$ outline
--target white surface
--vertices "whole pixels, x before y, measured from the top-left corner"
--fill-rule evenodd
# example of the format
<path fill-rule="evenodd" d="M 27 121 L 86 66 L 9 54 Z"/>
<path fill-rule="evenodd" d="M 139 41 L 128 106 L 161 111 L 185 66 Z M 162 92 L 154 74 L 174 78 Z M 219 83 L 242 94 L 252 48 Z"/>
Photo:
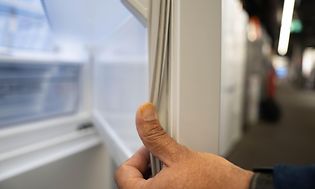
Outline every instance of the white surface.
<path fill-rule="evenodd" d="M 34 169 L 41 166 L 60 159 L 71 155 L 92 147 L 100 143 L 100 138 L 96 135 L 95 131 L 89 130 L 91 131 L 84 131 L 76 132 L 38 143 L 8 152 L 0 154 L 0 181 L 2 181 L 9 178 Z"/>
<path fill-rule="evenodd" d="M 177 109 L 174 113 L 172 122 L 177 125 L 172 125 L 174 131 L 178 133 L 178 141 L 196 150 L 217 153 L 219 152 L 219 135 L 220 113 L 220 78 L 221 56 L 221 0 L 210 1 L 206 0 L 195 1 L 187 0 L 174 0 L 175 9 L 174 14 L 174 28 L 173 57 L 174 63 L 172 62 L 173 69 L 177 69 L 172 87 L 178 92 L 173 91 L 171 95 L 178 96 L 178 100 L 172 110 Z M 174 100 L 176 97 L 170 97 Z"/>
<path fill-rule="evenodd" d="M 134 118 L 137 107 L 148 99 L 148 76 L 147 53 L 147 37 L 146 30 L 142 24 L 134 17 L 130 17 L 115 33 L 112 37 L 102 48 L 98 49 L 93 66 L 94 109 L 93 114 L 93 119 L 102 136 L 108 147 L 109 151 L 117 164 L 121 163 L 133 154 L 141 144 L 141 143 L 136 131 Z"/>
<path fill-rule="evenodd" d="M 101 145 L 92 148 L 70 156 L 47 164 L 25 173 L 0 182 L 0 188 L 3 189 L 108 189 L 112 188 L 113 178 L 111 173 L 112 171 L 107 150 Z"/>
<path fill-rule="evenodd" d="M 72 140 L 74 140 L 84 136 L 89 135 L 95 134 L 94 130 L 88 129 L 90 130 L 85 130 L 81 132 L 75 132 L 54 138 L 36 143 L 31 145 L 22 147 L 18 149 L 9 150 L 6 152 L 0 154 L 0 161 L 4 161 L 9 160 L 28 153 L 32 153 L 43 149 L 53 147 L 51 146 L 57 145 L 68 142 Z"/>
<path fill-rule="evenodd" d="M 113 125 L 111 125 L 105 120 L 104 116 L 97 112 L 94 112 L 94 116 L 93 119 L 95 120 L 94 122 L 103 140 L 108 148 L 111 157 L 117 165 L 121 164 L 126 160 L 131 157 L 134 152 L 135 152 L 137 148 L 141 146 L 141 142 L 138 139 L 137 135 L 135 131 L 131 131 L 125 128 L 128 125 L 118 125 L 117 123 Z M 117 127 L 121 127 L 118 131 Z M 117 128 L 113 128 L 114 125 Z"/>
<path fill-rule="evenodd" d="M 174 22 L 172 22 L 171 29 L 171 52 L 172 54 L 170 58 L 171 63 L 170 76 L 171 83 L 170 92 L 170 118 L 169 122 L 170 124 L 169 133 L 173 138 L 178 139 L 179 132 L 179 128 L 180 104 L 180 93 L 181 95 L 180 86 L 180 57 L 180 22 L 178 21 Z M 174 1 L 173 5 L 172 18 L 180 18 L 180 1 Z"/>
<path fill-rule="evenodd" d="M 13 53 L 11 54 L 0 54 L 0 61 L 8 63 L 8 62 L 17 63 L 27 64 L 31 63 L 36 64 L 61 64 L 65 63 L 74 64 L 81 64 L 86 63 L 87 60 L 86 57 L 77 56 L 80 58 L 76 58 L 67 56 L 63 56 L 59 54 L 45 53 Z"/>
<path fill-rule="evenodd" d="M 0 130 L 0 139 L 2 139 L 13 136 L 14 135 L 30 133 L 34 133 L 35 131 L 44 130 L 55 127 L 59 127 L 62 125 L 79 124 L 90 120 L 89 114 L 85 113 L 81 113 L 83 114 L 79 114 L 72 116 L 68 116 L 60 117 L 53 119 L 48 119 L 44 121 L 40 121 L 24 124 L 20 124 L 19 127 L 5 128 Z"/>
<path fill-rule="evenodd" d="M 142 24 L 147 24 L 149 18 L 150 4 L 151 0 L 121 0 L 131 12 L 132 14 L 133 12 L 134 16 L 138 18 L 140 22 L 144 23 Z"/>
<path fill-rule="evenodd" d="M 38 2 L 38 0 L 25 1 L 17 0 L 1 0 L 1 3 L 11 6 L 13 6 L 23 10 L 28 10 L 32 12 L 42 14 L 42 8 Z"/>
<path fill-rule="evenodd" d="M 68 1 L 60 0 L 43 0 L 45 7 L 46 13 L 52 26 L 55 33 L 68 39 L 76 39 L 87 44 L 92 44 L 101 42 L 101 41 L 109 38 L 122 23 L 127 19 L 130 14 L 127 10 L 119 0 L 66 0 Z"/>

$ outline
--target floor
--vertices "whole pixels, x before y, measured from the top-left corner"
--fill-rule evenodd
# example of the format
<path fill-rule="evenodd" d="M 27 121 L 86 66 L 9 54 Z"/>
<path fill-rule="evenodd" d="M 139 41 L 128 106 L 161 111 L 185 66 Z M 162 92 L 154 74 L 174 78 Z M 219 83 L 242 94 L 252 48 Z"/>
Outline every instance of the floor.
<path fill-rule="evenodd" d="M 227 158 L 227 159 L 244 168 L 250 169 L 260 167 L 269 167 L 276 164 L 306 164 L 315 163 L 315 92 L 305 90 L 301 91 L 287 85 L 287 84 L 283 84 L 278 87 L 277 98 L 282 110 L 282 116 L 281 121 L 275 124 L 265 123 L 260 123 L 254 126 L 247 132 L 239 143 L 235 147 Z"/>

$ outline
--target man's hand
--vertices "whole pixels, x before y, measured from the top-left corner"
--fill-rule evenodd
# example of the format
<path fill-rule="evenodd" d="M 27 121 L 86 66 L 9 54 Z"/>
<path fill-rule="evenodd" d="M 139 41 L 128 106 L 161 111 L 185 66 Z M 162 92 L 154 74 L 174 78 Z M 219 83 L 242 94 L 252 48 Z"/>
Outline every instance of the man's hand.
<path fill-rule="evenodd" d="M 251 178 L 254 173 L 242 169 L 234 165 L 223 158 L 212 154 L 192 151 L 186 147 L 179 144 L 168 135 L 159 124 L 158 118 L 153 105 L 148 102 L 139 108 L 136 115 L 136 123 L 138 133 L 145 147 L 142 148 L 134 155 L 117 169 L 115 178 L 119 189 L 195 189 L 248 189 Z M 164 163 L 164 168 L 155 177 L 147 179 L 144 178 L 149 166 L 149 150 Z"/>

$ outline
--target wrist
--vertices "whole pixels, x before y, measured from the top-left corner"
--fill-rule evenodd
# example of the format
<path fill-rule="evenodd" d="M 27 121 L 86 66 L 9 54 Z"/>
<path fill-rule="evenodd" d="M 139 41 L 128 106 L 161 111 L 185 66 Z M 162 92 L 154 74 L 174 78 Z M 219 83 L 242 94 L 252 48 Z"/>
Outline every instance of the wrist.
<path fill-rule="evenodd" d="M 228 188 L 233 189 L 250 189 L 250 187 L 251 181 L 254 175 L 254 172 L 242 169 L 238 167 L 231 177 L 230 176 L 231 181 Z"/>
<path fill-rule="evenodd" d="M 254 172 L 246 170 L 244 170 L 243 183 L 244 184 L 240 187 L 243 189 L 250 189 L 250 185 L 253 177 L 254 177 Z"/>

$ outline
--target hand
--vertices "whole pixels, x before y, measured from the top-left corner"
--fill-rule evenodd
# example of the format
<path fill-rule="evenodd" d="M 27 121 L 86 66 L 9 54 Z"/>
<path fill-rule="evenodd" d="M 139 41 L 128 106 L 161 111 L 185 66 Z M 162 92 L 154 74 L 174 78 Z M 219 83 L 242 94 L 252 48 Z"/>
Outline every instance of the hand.
<path fill-rule="evenodd" d="M 166 133 L 160 125 L 153 105 L 148 102 L 139 108 L 136 115 L 136 120 L 137 130 L 140 137 L 145 146 L 138 151 L 133 156 L 117 169 L 115 177 L 117 185 L 121 189 L 207 189 L 248 189 L 251 178 L 254 173 L 242 169 L 234 165 L 223 158 L 213 154 L 192 151 L 186 147 L 179 144 Z M 144 178 L 149 166 L 149 150 L 165 164 L 162 170 L 155 177 L 147 179 Z"/>

